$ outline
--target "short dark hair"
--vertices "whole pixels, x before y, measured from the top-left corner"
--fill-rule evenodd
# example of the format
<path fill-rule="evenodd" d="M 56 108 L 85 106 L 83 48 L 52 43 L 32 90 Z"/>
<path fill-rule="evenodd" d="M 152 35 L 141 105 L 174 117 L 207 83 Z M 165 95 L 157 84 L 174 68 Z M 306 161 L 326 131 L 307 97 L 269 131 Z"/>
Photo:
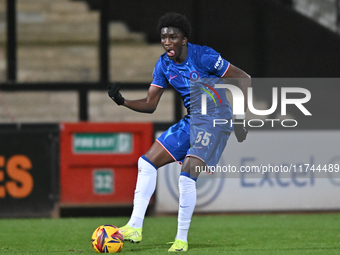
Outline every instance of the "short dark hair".
<path fill-rule="evenodd" d="M 177 13 L 171 12 L 164 15 L 159 19 L 158 24 L 158 31 L 165 27 L 174 27 L 180 29 L 183 33 L 185 37 L 189 38 L 189 37 L 191 34 L 191 25 L 188 19 L 184 15 Z"/>

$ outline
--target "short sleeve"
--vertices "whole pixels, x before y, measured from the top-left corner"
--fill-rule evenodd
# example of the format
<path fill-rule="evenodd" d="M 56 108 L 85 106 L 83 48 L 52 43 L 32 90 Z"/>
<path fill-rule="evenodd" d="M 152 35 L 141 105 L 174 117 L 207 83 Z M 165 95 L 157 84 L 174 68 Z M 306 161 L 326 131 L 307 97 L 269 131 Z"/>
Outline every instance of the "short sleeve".
<path fill-rule="evenodd" d="M 211 48 L 206 46 L 203 46 L 201 54 L 201 59 L 202 63 L 209 73 L 211 73 L 219 77 L 223 77 L 224 75 L 227 71 L 230 65 L 228 61 L 221 57 L 221 55 Z"/>
<path fill-rule="evenodd" d="M 166 88 L 168 83 L 168 82 L 164 74 L 164 72 L 162 66 L 161 57 L 156 64 L 153 73 L 153 80 L 151 84 L 151 86 L 155 86 L 161 88 Z"/>

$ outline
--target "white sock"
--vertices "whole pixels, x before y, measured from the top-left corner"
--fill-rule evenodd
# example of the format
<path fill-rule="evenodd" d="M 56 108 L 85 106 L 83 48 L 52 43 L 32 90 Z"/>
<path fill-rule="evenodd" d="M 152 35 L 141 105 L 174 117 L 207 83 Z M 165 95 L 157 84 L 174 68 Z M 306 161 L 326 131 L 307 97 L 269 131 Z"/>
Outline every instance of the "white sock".
<path fill-rule="evenodd" d="M 144 217 L 151 197 L 155 190 L 157 177 L 157 169 L 144 155 L 138 159 L 138 174 L 137 181 L 134 198 L 134 205 L 132 214 L 130 219 L 128 223 L 129 226 L 135 228 L 142 228 L 143 224 Z"/>
<path fill-rule="evenodd" d="M 179 200 L 178 225 L 177 234 L 175 239 L 179 239 L 183 241 L 187 242 L 188 231 L 190 226 L 191 219 L 195 208 L 197 195 L 196 194 L 196 181 L 186 176 L 182 173 L 179 178 L 179 191 L 180 195 Z"/>

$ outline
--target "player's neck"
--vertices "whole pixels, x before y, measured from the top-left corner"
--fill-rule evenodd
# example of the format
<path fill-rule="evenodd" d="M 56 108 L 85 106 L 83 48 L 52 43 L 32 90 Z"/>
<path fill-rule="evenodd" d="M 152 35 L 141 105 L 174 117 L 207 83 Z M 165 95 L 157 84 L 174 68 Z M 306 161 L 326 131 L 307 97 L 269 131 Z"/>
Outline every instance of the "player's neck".
<path fill-rule="evenodd" d="M 174 61 L 176 64 L 180 64 L 184 62 L 186 60 L 188 53 L 188 45 L 187 43 L 184 47 L 183 45 L 183 49 L 181 54 L 178 58 L 174 59 Z"/>

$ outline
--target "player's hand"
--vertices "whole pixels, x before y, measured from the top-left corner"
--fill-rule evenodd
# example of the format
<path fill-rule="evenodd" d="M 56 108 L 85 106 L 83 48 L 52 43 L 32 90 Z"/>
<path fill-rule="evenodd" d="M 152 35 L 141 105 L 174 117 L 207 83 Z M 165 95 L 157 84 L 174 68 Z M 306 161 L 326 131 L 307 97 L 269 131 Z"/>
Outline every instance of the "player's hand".
<path fill-rule="evenodd" d="M 237 120 L 235 119 L 233 126 L 236 138 L 237 138 L 238 142 L 244 142 L 242 141 L 246 140 L 247 135 L 248 131 L 243 125 L 243 123 L 244 120 Z M 236 123 L 242 123 L 242 124 L 234 124 Z"/>
<path fill-rule="evenodd" d="M 117 105 L 123 105 L 125 101 L 124 96 L 123 98 L 120 92 L 119 93 L 120 88 L 120 84 L 118 83 L 114 83 L 108 86 L 108 94 L 111 99 L 117 103 Z"/>

